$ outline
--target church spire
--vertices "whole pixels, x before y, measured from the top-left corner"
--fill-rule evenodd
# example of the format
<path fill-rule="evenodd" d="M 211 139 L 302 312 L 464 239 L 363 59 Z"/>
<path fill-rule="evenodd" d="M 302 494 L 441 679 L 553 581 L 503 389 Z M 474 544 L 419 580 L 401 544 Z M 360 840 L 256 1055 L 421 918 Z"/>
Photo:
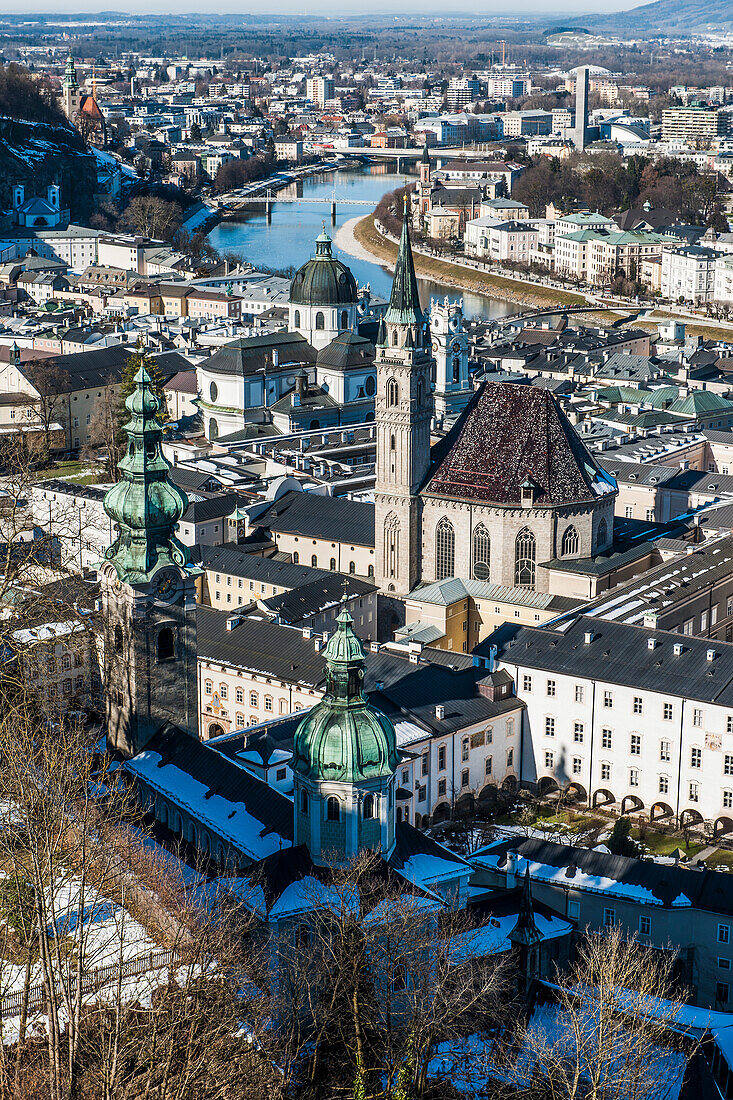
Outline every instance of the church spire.
<path fill-rule="evenodd" d="M 187 552 L 174 533 L 177 525 L 188 505 L 187 496 L 167 479 L 170 466 L 161 449 L 163 431 L 159 415 L 161 402 L 153 391 L 150 378 L 142 365 L 135 377 L 136 387 L 126 400 L 125 405 L 132 418 L 123 426 L 128 438 L 127 452 L 119 463 L 120 481 L 105 494 L 103 507 L 117 527 L 118 537 L 104 556 L 115 565 L 119 580 L 133 584 L 147 581 L 159 565 L 172 564 L 186 566 Z"/>
<path fill-rule="evenodd" d="M 528 947 L 540 941 L 542 937 L 536 925 L 531 890 L 531 883 L 528 864 L 527 863 L 522 890 L 517 923 L 510 935 L 511 942 L 521 946 Z"/>
<path fill-rule="evenodd" d="M 408 215 L 408 198 L 405 192 L 402 229 L 389 306 L 385 318 L 388 323 L 396 323 L 405 325 L 422 323 L 425 317 L 420 305 L 409 232 Z"/>

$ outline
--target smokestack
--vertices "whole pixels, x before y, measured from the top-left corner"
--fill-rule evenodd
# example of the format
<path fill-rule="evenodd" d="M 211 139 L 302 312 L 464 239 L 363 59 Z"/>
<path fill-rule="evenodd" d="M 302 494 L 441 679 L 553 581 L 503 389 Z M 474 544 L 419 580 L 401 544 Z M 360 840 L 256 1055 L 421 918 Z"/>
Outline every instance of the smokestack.
<path fill-rule="evenodd" d="M 589 71 L 588 66 L 580 66 L 576 71 L 575 114 L 574 141 L 575 146 L 578 151 L 584 151 L 587 143 L 588 119 Z"/>

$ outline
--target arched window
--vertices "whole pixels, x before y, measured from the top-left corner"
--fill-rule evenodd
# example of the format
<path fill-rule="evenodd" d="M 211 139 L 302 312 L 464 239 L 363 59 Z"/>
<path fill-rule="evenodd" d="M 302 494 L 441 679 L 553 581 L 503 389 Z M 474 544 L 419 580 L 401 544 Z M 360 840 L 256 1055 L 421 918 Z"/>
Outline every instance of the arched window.
<path fill-rule="evenodd" d="M 338 799 L 332 795 L 327 801 L 327 820 L 332 821 L 340 821 L 340 808 Z"/>
<path fill-rule="evenodd" d="M 330 558 L 329 563 L 329 568 L 332 572 L 336 570 L 336 559 L 334 558 Z"/>
<path fill-rule="evenodd" d="M 597 549 L 602 549 L 606 544 L 608 540 L 608 531 L 606 519 L 602 518 L 599 523 L 597 531 Z"/>
<path fill-rule="evenodd" d="M 483 523 L 479 523 L 474 530 L 473 537 L 472 557 L 473 563 L 473 578 L 481 580 L 488 580 L 490 576 L 490 538 L 488 530 Z"/>
<path fill-rule="evenodd" d="M 398 577 L 399 551 L 400 521 L 395 513 L 390 513 L 386 518 L 384 526 L 384 561 L 385 573 L 387 577 Z"/>
<path fill-rule="evenodd" d="M 421 407 L 424 402 L 425 390 L 424 384 L 421 378 L 417 380 L 416 393 L 416 397 L 417 405 Z"/>
<path fill-rule="evenodd" d="M 398 405 L 399 401 L 399 385 L 395 378 L 391 378 L 387 381 L 386 390 L 386 406 L 391 407 Z"/>
<path fill-rule="evenodd" d="M 561 556 L 576 555 L 579 550 L 579 537 L 576 528 L 571 524 L 565 531 L 562 539 Z"/>
<path fill-rule="evenodd" d="M 341 313 L 341 317 L 340 326 L 342 330 L 348 329 L 348 313 L 345 309 Z"/>
<path fill-rule="evenodd" d="M 175 659 L 175 649 L 173 632 L 171 628 L 165 627 L 159 632 L 157 640 L 157 660 L 161 662 Z"/>
<path fill-rule="evenodd" d="M 453 384 L 457 384 L 460 380 L 460 356 L 454 356 L 452 360 L 452 380 Z"/>
<path fill-rule="evenodd" d="M 365 797 L 363 805 L 363 816 L 365 820 L 369 820 L 375 818 L 375 800 L 373 794 L 369 793 Z"/>
<path fill-rule="evenodd" d="M 209 423 L 209 439 L 213 440 L 217 439 L 219 435 L 219 431 L 218 424 L 215 418 L 210 418 Z"/>
<path fill-rule="evenodd" d="M 124 638 L 122 628 L 120 624 L 116 624 L 114 628 L 114 648 L 116 652 L 122 654 L 124 647 Z"/>
<path fill-rule="evenodd" d="M 398 343 L 398 335 L 397 330 L 393 331 L 392 342 L 393 346 L 397 347 Z"/>
<path fill-rule="evenodd" d="M 317 311 L 315 319 L 315 330 L 323 330 L 325 327 L 325 320 L 323 312 Z"/>
<path fill-rule="evenodd" d="M 350 561 L 349 564 L 349 574 L 351 575 L 355 575 L 356 573 L 356 564 L 354 561 Z"/>
<path fill-rule="evenodd" d="M 206 694 L 212 694 L 213 688 L 213 684 L 211 680 L 208 679 L 204 681 L 204 690 Z"/>
<path fill-rule="evenodd" d="M 441 580 L 454 575 L 455 546 L 455 532 L 453 526 L 447 518 L 443 517 L 439 522 L 436 529 L 435 559 L 436 563 L 436 579 Z"/>
<path fill-rule="evenodd" d="M 300 311 L 296 309 L 294 312 L 294 325 L 297 329 L 300 325 Z"/>
<path fill-rule="evenodd" d="M 311 558 L 311 565 L 313 568 L 317 568 L 318 564 L 317 559 L 317 555 L 313 554 Z"/>
<path fill-rule="evenodd" d="M 308 793 L 303 789 L 301 790 L 300 805 L 300 812 L 307 815 L 309 810 L 308 803 Z"/>
<path fill-rule="evenodd" d="M 294 565 L 299 563 L 299 555 L 297 551 L 295 551 L 292 556 Z"/>
<path fill-rule="evenodd" d="M 373 579 L 375 574 L 374 566 L 370 564 L 368 567 L 367 574 L 368 578 Z"/>
<path fill-rule="evenodd" d="M 531 531 L 525 527 L 517 535 L 515 546 L 515 586 L 533 588 L 535 584 L 535 578 L 536 540 Z"/>

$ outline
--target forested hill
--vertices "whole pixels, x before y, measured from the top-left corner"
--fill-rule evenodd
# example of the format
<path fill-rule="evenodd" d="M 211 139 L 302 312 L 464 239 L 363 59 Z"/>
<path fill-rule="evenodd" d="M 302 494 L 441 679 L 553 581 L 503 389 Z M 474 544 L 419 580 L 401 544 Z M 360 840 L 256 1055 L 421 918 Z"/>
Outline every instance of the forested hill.
<path fill-rule="evenodd" d="M 689 33 L 712 30 L 733 31 L 733 4 L 728 0 L 655 0 L 655 2 L 639 6 L 628 11 L 591 17 L 583 16 L 583 25 L 608 27 L 620 32 L 634 29 L 637 33 L 642 26 L 645 32 Z"/>
<path fill-rule="evenodd" d="M 61 186 L 62 203 L 70 208 L 73 219 L 82 219 L 90 211 L 96 184 L 96 158 L 87 149 L 80 135 L 71 127 L 51 96 L 43 87 L 38 85 L 17 65 L 0 66 L 0 211 L 11 206 L 13 184 L 24 183 L 27 198 L 35 194 L 44 194 L 48 185 L 55 182 Z"/>

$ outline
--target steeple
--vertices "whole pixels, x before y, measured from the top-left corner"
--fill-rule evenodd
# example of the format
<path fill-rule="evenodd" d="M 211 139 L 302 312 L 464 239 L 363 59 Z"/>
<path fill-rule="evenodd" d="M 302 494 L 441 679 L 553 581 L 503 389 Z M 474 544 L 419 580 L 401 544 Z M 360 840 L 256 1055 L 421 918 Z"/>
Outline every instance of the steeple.
<path fill-rule="evenodd" d="M 150 377 L 142 366 L 135 377 L 136 388 L 127 398 L 125 405 L 132 418 L 123 426 L 128 436 L 127 454 L 119 463 L 120 481 L 106 493 L 103 504 L 105 511 L 116 524 L 118 537 L 105 556 L 114 566 L 121 581 L 134 584 L 149 580 L 160 565 L 171 564 L 184 568 L 187 562 L 187 550 L 174 534 L 177 524 L 188 507 L 187 496 L 167 479 L 170 466 L 161 449 L 163 430 L 159 416 L 161 403 L 152 388 Z"/>
<path fill-rule="evenodd" d="M 531 882 L 529 872 L 529 865 L 526 866 L 523 883 L 517 923 L 510 935 L 511 942 L 517 945 L 528 947 L 539 942 L 542 938 L 535 921 L 533 904 L 531 892 Z"/>
<path fill-rule="evenodd" d="M 62 83 L 62 89 L 77 91 L 79 86 L 76 74 L 74 61 L 71 52 L 68 53 L 66 64 L 64 77 Z"/>
<path fill-rule="evenodd" d="M 353 620 L 344 600 L 335 631 L 324 651 L 326 665 L 324 697 L 301 722 L 295 733 L 292 765 L 295 792 L 295 844 L 306 843 L 314 861 L 350 859 L 365 848 L 390 850 L 394 842 L 395 812 L 395 776 L 399 760 L 394 727 L 388 718 L 369 703 L 363 693 L 364 655 L 362 643 L 353 631 Z"/>
<path fill-rule="evenodd" d="M 410 324 L 421 324 L 425 318 L 420 305 L 409 232 L 408 213 L 408 198 L 405 194 L 402 229 L 389 306 L 385 318 L 387 323 Z"/>

